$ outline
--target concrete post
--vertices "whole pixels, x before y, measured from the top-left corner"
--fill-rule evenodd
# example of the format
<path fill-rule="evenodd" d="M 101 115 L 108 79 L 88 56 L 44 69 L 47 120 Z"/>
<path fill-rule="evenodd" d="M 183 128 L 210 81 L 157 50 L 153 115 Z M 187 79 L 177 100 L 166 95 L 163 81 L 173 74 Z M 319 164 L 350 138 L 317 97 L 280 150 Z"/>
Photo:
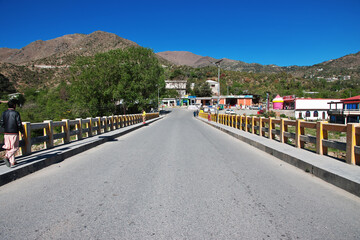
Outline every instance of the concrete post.
<path fill-rule="evenodd" d="M 248 132 L 248 116 L 245 116 L 245 132 Z"/>
<path fill-rule="evenodd" d="M 263 124 L 263 117 L 260 117 L 259 120 L 259 136 L 263 136 L 263 130 L 262 132 Z"/>
<path fill-rule="evenodd" d="M 323 155 L 323 149 L 322 140 L 324 139 L 323 128 L 323 123 L 325 122 L 319 121 L 321 122 L 317 122 L 316 127 L 316 150 L 318 154 Z"/>
<path fill-rule="evenodd" d="M 61 121 L 65 122 L 65 126 L 62 126 L 62 131 L 65 135 L 65 137 L 63 139 L 63 143 L 69 143 L 70 141 L 70 132 L 69 119 L 64 119 Z"/>
<path fill-rule="evenodd" d="M 287 138 L 286 140 L 284 134 L 285 130 L 285 126 L 284 119 L 279 120 L 281 121 L 280 124 L 280 142 L 283 143 L 287 141 Z"/>
<path fill-rule="evenodd" d="M 272 132 L 273 126 L 272 122 L 273 118 L 269 117 L 268 130 L 268 137 L 269 139 L 273 139 Z"/>
<path fill-rule="evenodd" d="M 97 125 L 98 129 L 97 130 L 97 135 L 101 134 L 101 117 L 96 117 L 97 121 Z"/>
<path fill-rule="evenodd" d="M 48 120 L 43 122 L 47 124 L 47 126 L 48 127 L 44 128 L 44 136 L 48 136 L 48 138 L 45 142 L 45 149 L 47 149 L 52 148 L 54 144 L 53 133 L 53 122 L 52 120 Z"/>
<path fill-rule="evenodd" d="M 87 137 L 89 137 L 93 136 L 93 132 L 92 128 L 93 124 L 92 126 L 93 122 L 92 124 L 92 118 L 90 117 L 86 118 L 90 121 L 86 124 L 88 126 L 86 126 L 88 129 L 89 130 L 87 134 Z"/>
<path fill-rule="evenodd" d="M 82 118 L 77 118 L 75 119 L 79 122 L 76 124 L 75 125 L 75 129 L 79 131 L 77 135 L 76 136 L 76 140 L 81 140 L 82 138 Z"/>
<path fill-rule="evenodd" d="M 303 147 L 303 143 L 302 145 L 301 140 L 300 138 L 302 133 L 301 128 L 301 123 L 303 120 L 298 119 L 296 120 L 295 135 L 295 145 L 298 149 L 299 148 Z"/>
<path fill-rule="evenodd" d="M 24 132 L 24 136 L 25 146 L 21 148 L 22 154 L 23 155 L 27 155 L 31 153 L 31 123 L 29 122 L 23 122 Z"/>
<path fill-rule="evenodd" d="M 251 118 L 251 128 L 252 134 L 255 134 L 255 118 L 253 115 Z"/>
<path fill-rule="evenodd" d="M 355 131 L 355 127 L 360 126 L 360 124 L 354 123 L 348 123 L 347 126 L 347 130 L 346 149 L 346 162 L 353 165 L 356 165 L 355 149 L 356 141 Z"/>

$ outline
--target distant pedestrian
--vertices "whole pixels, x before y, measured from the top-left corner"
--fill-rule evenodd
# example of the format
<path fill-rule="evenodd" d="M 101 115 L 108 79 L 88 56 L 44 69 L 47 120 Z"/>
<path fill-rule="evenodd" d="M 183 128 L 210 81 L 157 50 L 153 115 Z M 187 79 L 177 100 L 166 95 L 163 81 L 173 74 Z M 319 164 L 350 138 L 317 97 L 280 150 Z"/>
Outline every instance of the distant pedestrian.
<path fill-rule="evenodd" d="M 146 113 L 144 109 L 142 111 L 143 124 L 145 124 L 146 118 Z"/>
<path fill-rule="evenodd" d="M 8 103 L 8 110 L 3 112 L 0 121 L 0 125 L 4 130 L 4 143 L 3 148 L 6 149 L 6 154 L 4 160 L 6 166 L 10 167 L 14 167 L 16 164 L 15 158 L 15 154 L 19 148 L 19 133 L 20 131 L 23 137 L 24 131 L 20 115 L 16 110 L 16 104 L 14 100 L 10 100 Z"/>

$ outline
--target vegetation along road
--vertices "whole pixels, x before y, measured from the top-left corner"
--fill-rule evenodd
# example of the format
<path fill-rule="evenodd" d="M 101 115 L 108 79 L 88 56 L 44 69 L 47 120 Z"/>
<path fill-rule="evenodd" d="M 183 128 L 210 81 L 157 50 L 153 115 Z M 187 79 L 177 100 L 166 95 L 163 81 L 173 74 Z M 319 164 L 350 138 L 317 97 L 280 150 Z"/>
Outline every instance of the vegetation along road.
<path fill-rule="evenodd" d="M 360 239 L 360 199 L 347 193 L 215 129 L 192 117 L 192 112 L 184 110 L 175 110 L 162 120 L 158 121 L 126 135 L 8 184 L 0 187 L 0 239 L 337 239 Z"/>

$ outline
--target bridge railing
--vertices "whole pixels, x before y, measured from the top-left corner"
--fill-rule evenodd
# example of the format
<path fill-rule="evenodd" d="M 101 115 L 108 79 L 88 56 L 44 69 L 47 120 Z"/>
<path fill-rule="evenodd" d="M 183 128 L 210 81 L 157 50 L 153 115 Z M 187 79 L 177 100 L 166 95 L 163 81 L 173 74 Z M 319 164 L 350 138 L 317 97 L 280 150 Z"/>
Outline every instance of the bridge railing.
<path fill-rule="evenodd" d="M 85 119 L 79 118 L 73 120 L 65 119 L 61 121 L 57 121 L 47 120 L 41 123 L 37 123 L 23 122 L 25 132 L 23 139 L 20 135 L 20 151 L 19 155 L 27 155 L 38 150 L 33 146 L 43 145 L 40 149 L 48 149 L 58 145 L 60 145 L 90 137 L 142 122 L 142 114 L 133 114 L 129 115 L 120 115 L 91 118 L 91 117 Z M 159 113 L 146 113 L 146 120 L 148 120 L 159 117 Z M 5 150 L 1 148 L 3 145 L 1 142 L 0 147 L 0 151 Z M 0 129 L 0 133 L 3 133 L 3 129 Z"/>
<path fill-rule="evenodd" d="M 293 145 L 298 148 L 309 148 L 306 144 L 315 146 L 309 149 L 321 155 L 329 155 L 329 148 L 345 154 L 344 160 L 349 164 L 360 165 L 360 124 L 356 123 L 342 124 L 331 124 L 325 121 L 315 122 L 309 122 L 302 120 L 295 120 L 268 118 L 254 116 L 219 114 L 218 119 L 216 114 L 211 114 L 211 120 L 219 123 L 228 126 L 247 132 L 271 139 L 278 141 L 282 143 L 287 143 Z M 208 120 L 208 113 L 199 113 L 199 116 Z M 330 138 L 330 133 L 337 136 L 335 139 Z M 341 136 L 345 141 L 338 141 Z"/>

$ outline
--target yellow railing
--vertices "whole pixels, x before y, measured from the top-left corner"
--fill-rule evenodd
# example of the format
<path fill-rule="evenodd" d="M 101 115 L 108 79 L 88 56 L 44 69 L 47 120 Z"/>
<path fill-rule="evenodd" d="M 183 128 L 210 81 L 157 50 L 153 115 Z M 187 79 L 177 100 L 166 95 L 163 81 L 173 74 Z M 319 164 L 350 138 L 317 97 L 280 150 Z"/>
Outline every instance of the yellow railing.
<path fill-rule="evenodd" d="M 219 114 L 218 119 L 216 114 L 211 114 L 211 121 L 261 136 L 276 140 L 282 143 L 288 143 L 290 139 L 296 148 L 305 148 L 305 143 L 310 143 L 315 145 L 315 151 L 321 155 L 328 155 L 328 148 L 336 149 L 344 152 L 346 156 L 345 159 L 348 164 L 360 165 L 360 124 L 356 123 L 344 124 L 331 124 L 325 121 L 319 122 L 307 122 L 303 120 L 293 120 L 258 117 L 254 116 Z M 329 139 L 329 132 L 341 133 L 346 134 L 346 142 L 343 142 Z M 208 120 L 208 113 L 200 113 L 199 116 Z M 311 130 L 315 133 L 314 136 L 306 134 L 304 132 Z"/>
<path fill-rule="evenodd" d="M 31 153 L 33 145 L 44 144 L 44 149 L 52 148 L 55 144 L 55 140 L 60 140 L 58 144 L 63 144 L 100 134 L 142 122 L 142 114 L 134 114 L 130 115 L 124 115 L 108 116 L 82 119 L 81 117 L 74 120 L 65 119 L 61 121 L 56 121 L 48 120 L 41 123 L 36 123 L 24 122 L 23 124 L 25 132 L 24 134 L 24 138 L 20 140 L 20 155 L 27 155 Z M 146 120 L 148 120 L 159 117 L 159 113 L 146 113 Z M 36 130 L 43 130 L 43 136 L 31 137 L 31 133 Z M 58 133 L 54 133 L 55 127 Z"/>

